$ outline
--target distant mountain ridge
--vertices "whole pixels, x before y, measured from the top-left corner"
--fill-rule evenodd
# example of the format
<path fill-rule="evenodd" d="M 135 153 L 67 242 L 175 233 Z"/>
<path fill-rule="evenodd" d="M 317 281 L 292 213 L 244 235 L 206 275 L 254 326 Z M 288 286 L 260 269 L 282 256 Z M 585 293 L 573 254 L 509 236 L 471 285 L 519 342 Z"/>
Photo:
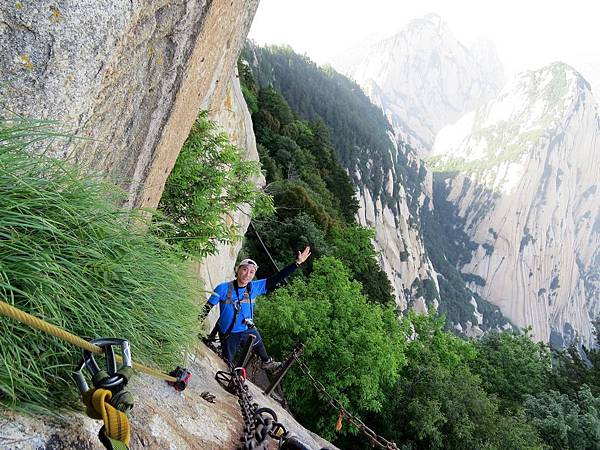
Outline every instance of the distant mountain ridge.
<path fill-rule="evenodd" d="M 473 43 L 469 49 L 457 40 L 439 16 L 432 14 L 412 21 L 399 33 L 376 44 L 358 49 L 352 54 L 342 55 L 332 60 L 332 64 L 337 70 L 355 80 L 365 91 L 374 103 L 382 108 L 400 139 L 410 144 L 421 156 L 429 154 L 437 131 L 496 95 L 504 83 L 504 71 L 491 42 L 483 39 Z"/>
<path fill-rule="evenodd" d="M 597 194 L 600 186 L 600 117 L 597 103 L 586 80 L 572 68 L 562 63 L 554 63 L 539 70 L 523 73 L 505 87 L 496 98 L 438 134 L 434 148 L 434 168 L 446 174 L 447 199 L 457 206 L 459 215 L 465 220 L 465 232 L 480 245 L 462 270 L 485 280 L 485 286 L 471 286 L 480 294 L 500 307 L 505 314 L 519 326 L 531 326 L 537 338 L 561 346 L 579 338 L 588 345 L 593 341 L 592 321 L 600 316 L 600 199 Z"/>

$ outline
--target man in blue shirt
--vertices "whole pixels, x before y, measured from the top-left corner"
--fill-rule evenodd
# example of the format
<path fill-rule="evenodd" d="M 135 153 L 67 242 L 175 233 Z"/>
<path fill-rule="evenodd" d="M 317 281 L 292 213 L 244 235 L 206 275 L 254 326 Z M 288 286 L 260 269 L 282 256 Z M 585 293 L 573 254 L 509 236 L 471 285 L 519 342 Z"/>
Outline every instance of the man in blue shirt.
<path fill-rule="evenodd" d="M 208 300 L 206 308 L 206 313 L 219 302 L 220 312 L 218 328 L 222 352 L 224 359 L 231 363 L 238 349 L 250 335 L 255 335 L 256 339 L 253 346 L 254 352 L 258 354 L 262 362 L 262 368 L 268 370 L 277 370 L 282 364 L 274 361 L 268 355 L 261 337 L 254 324 L 254 306 L 256 297 L 274 290 L 277 285 L 296 270 L 299 266 L 307 260 L 311 253 L 308 245 L 302 252 L 298 252 L 295 262 L 291 264 L 267 279 L 253 280 L 258 268 L 256 262 L 250 259 L 245 259 L 240 262 L 235 269 L 236 277 L 233 281 L 222 283 L 215 287 L 214 292 Z"/>

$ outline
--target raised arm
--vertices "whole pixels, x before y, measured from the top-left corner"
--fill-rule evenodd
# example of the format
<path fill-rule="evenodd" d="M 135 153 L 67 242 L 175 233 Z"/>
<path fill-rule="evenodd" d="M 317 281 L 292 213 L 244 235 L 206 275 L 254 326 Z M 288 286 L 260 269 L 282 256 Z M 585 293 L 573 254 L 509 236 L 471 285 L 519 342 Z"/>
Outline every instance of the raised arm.
<path fill-rule="evenodd" d="M 311 253 L 309 245 L 302 252 L 298 251 L 296 259 L 293 263 L 287 266 L 281 270 L 277 273 L 266 279 L 266 291 L 270 292 L 274 290 L 278 284 L 290 275 L 302 264 L 307 260 Z"/>

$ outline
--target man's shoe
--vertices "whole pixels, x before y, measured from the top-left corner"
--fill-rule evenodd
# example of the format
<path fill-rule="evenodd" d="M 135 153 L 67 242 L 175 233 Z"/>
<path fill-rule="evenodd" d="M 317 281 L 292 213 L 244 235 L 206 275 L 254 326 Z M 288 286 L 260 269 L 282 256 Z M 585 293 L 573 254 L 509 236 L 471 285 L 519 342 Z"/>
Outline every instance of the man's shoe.
<path fill-rule="evenodd" d="M 261 368 L 264 370 L 271 371 L 275 371 L 280 369 L 283 364 L 280 362 L 274 361 L 271 357 L 268 361 L 264 362 L 261 363 Z"/>

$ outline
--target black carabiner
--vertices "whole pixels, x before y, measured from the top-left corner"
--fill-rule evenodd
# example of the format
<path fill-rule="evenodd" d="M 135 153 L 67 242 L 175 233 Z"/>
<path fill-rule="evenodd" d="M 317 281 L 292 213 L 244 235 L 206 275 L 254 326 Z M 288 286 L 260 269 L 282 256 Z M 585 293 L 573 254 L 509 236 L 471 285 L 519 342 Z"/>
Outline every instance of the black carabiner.
<path fill-rule="evenodd" d="M 100 338 L 89 341 L 93 344 L 103 349 L 106 360 L 106 370 L 102 370 L 96 361 L 92 353 L 88 350 L 83 350 L 83 364 L 91 375 L 94 387 L 108 389 L 114 393 L 123 389 L 127 384 L 132 363 L 129 341 L 117 338 Z M 114 349 L 115 345 L 121 347 L 122 364 L 118 369 Z M 74 374 L 75 380 L 79 387 L 82 381 Z M 81 374 L 81 367 L 78 373 Z"/>

